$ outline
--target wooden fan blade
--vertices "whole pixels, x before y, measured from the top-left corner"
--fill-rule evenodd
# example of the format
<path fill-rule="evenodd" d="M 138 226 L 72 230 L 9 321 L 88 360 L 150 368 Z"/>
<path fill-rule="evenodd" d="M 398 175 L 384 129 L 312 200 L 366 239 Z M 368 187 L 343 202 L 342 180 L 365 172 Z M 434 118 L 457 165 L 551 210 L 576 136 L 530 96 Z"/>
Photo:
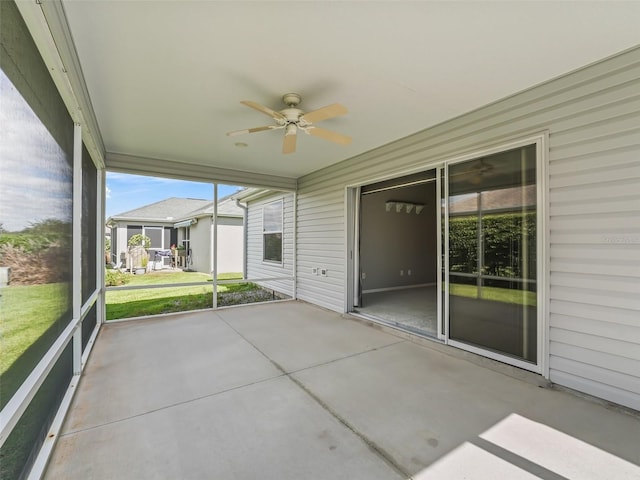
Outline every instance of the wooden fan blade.
<path fill-rule="evenodd" d="M 313 123 L 335 117 L 339 116 L 344 115 L 348 112 L 347 108 L 342 105 L 338 103 L 335 103 L 307 113 L 302 116 L 301 119 L 309 123 Z"/>
<path fill-rule="evenodd" d="M 282 153 L 286 154 L 295 152 L 296 148 L 296 142 L 297 138 L 296 129 L 295 127 L 291 129 L 288 129 L 284 137 Z"/>
<path fill-rule="evenodd" d="M 277 120 L 280 119 L 284 120 L 286 118 L 282 114 L 256 102 L 250 101 L 242 101 L 239 102 L 247 106 L 265 114 Z"/>
<path fill-rule="evenodd" d="M 351 144 L 352 138 L 347 136 L 331 131 L 321 128 L 312 126 L 307 128 L 307 132 L 312 135 L 323 139 L 337 143 L 343 145 Z"/>
<path fill-rule="evenodd" d="M 254 133 L 263 131 L 277 129 L 282 127 L 274 126 L 261 126 L 263 127 L 258 127 L 247 129 L 240 130 L 229 132 L 226 133 L 227 136 L 235 136 L 250 133 Z"/>

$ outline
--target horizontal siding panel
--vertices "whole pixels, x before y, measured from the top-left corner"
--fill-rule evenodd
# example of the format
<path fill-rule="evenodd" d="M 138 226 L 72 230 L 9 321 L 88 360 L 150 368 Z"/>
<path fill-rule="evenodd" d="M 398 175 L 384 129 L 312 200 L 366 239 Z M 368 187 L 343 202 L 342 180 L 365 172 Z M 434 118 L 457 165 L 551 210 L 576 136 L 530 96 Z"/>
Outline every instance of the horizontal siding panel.
<path fill-rule="evenodd" d="M 322 244 L 326 240 L 331 240 L 335 244 L 344 237 L 344 226 L 340 225 L 306 225 L 298 227 L 298 237 L 297 235 L 298 242 L 305 242 L 309 244 L 321 242 Z"/>
<path fill-rule="evenodd" d="M 560 159 L 554 159 L 550 161 L 549 168 L 549 174 L 553 177 L 565 174 L 572 174 L 579 171 L 600 170 L 603 168 L 603 155 L 600 153 L 585 155 Z M 640 152 L 640 144 L 632 146 L 611 150 L 606 153 L 606 168 L 613 168 L 626 165 L 638 163 L 638 155 Z"/>
<path fill-rule="evenodd" d="M 551 257 L 565 260 L 574 259 L 593 261 L 622 261 L 634 264 L 640 268 L 640 244 L 613 244 L 581 245 L 552 245 L 551 250 Z"/>
<path fill-rule="evenodd" d="M 609 261 L 579 259 L 573 261 L 560 258 L 552 258 L 551 264 L 552 272 L 581 273 L 591 275 L 626 276 L 636 278 L 640 278 L 640 272 L 637 265 L 629 265 L 622 261 L 613 262 Z"/>
<path fill-rule="evenodd" d="M 578 203 L 568 204 L 550 204 L 550 214 L 556 216 L 583 214 L 590 211 L 593 213 L 606 213 L 635 212 L 639 209 L 634 205 L 636 197 L 627 197 L 629 198 L 611 200 L 603 199 L 599 202 L 595 199 L 590 202 L 583 202 L 582 206 Z"/>
<path fill-rule="evenodd" d="M 629 115 L 634 116 L 640 109 L 640 94 L 637 93 L 627 97 L 617 99 L 611 102 L 606 102 L 601 105 L 586 110 L 576 111 L 573 115 L 569 115 L 563 118 L 557 118 L 554 123 L 554 134 L 557 140 L 560 134 L 581 130 L 582 128 L 589 129 L 596 129 L 600 126 L 606 127 L 611 120 L 615 120 Z"/>
<path fill-rule="evenodd" d="M 599 320 L 588 319 L 565 315 L 554 315 L 553 322 L 553 327 L 564 330 L 579 332 L 595 336 L 639 344 L 640 344 L 640 325 L 626 325 L 615 322 L 615 315 L 612 315 L 613 322 L 610 323 Z M 616 312 L 612 311 L 612 314 Z"/>
<path fill-rule="evenodd" d="M 580 231 L 574 231 L 571 233 L 560 233 L 552 231 L 551 236 L 553 245 L 560 245 L 564 244 L 569 245 L 580 245 L 623 244 L 640 244 L 640 229 L 632 227 L 634 226 L 628 223 L 628 228 L 604 229 L 600 232 L 595 233 Z"/>
<path fill-rule="evenodd" d="M 326 214 L 327 216 L 334 215 L 338 212 L 342 212 L 344 208 L 344 204 L 342 200 L 339 204 L 333 205 L 318 205 L 304 204 L 299 206 L 298 211 L 299 215 L 302 216 L 311 211 L 315 215 L 319 215 Z"/>
<path fill-rule="evenodd" d="M 550 373 L 550 380 L 555 383 L 608 400 L 633 409 L 640 410 L 640 395 L 634 392 L 616 388 L 604 383 L 593 380 L 570 373 L 552 369 Z"/>
<path fill-rule="evenodd" d="M 592 214 L 588 212 L 578 215 L 558 217 L 552 217 L 549 222 L 552 237 L 557 232 L 591 232 L 614 231 L 634 231 L 640 228 L 640 210 L 636 212 L 617 212 L 610 214 Z"/>
<path fill-rule="evenodd" d="M 601 170 L 596 170 L 578 171 L 570 173 L 552 176 L 549 183 L 551 191 L 556 188 L 585 185 L 588 184 L 597 184 L 603 182 L 610 182 L 632 178 L 636 179 L 640 179 L 640 162 L 637 161 L 632 164 L 619 166 L 616 168 L 608 168 L 604 160 Z M 634 140 L 636 145 L 640 142 L 640 136 Z M 603 159 L 607 156 L 603 153 Z"/>
<path fill-rule="evenodd" d="M 577 145 L 583 146 L 598 142 L 618 136 L 632 136 L 638 133 L 640 122 L 640 113 L 637 111 L 632 111 L 623 116 L 620 111 L 618 115 L 611 118 L 601 119 L 595 122 L 587 123 L 587 118 L 580 118 L 584 123 L 580 124 L 569 130 L 558 130 L 554 129 L 554 147 L 557 151 L 569 147 Z"/>
<path fill-rule="evenodd" d="M 335 311 L 338 297 L 344 302 L 344 298 L 342 297 L 342 293 L 336 292 L 332 292 L 328 290 L 321 291 L 317 289 L 310 290 L 298 288 L 297 293 L 298 298 L 301 300 Z M 342 304 L 340 308 L 344 308 L 344 304 Z"/>
<path fill-rule="evenodd" d="M 627 341 L 618 341 L 613 339 L 590 335 L 585 333 L 565 330 L 553 327 L 550 331 L 550 339 L 552 343 L 556 342 L 608 354 L 637 362 L 637 369 L 635 371 L 625 372 L 640 377 L 640 344 Z"/>
<path fill-rule="evenodd" d="M 554 357 L 553 361 L 554 365 L 554 369 L 560 371 L 596 381 L 608 386 L 631 392 L 636 391 L 640 391 L 640 378 L 627 375 L 598 367 L 588 365 L 568 359 L 560 357 Z"/>
<path fill-rule="evenodd" d="M 551 298 L 570 302 L 587 304 L 594 305 L 592 304 L 628 309 L 633 310 L 637 310 L 640 318 L 640 295 L 632 296 L 625 292 L 601 291 L 603 290 L 569 287 L 564 287 L 553 285 L 550 296 Z"/>
<path fill-rule="evenodd" d="M 600 158 L 603 162 L 603 166 L 607 166 L 605 160 L 610 155 L 632 151 L 636 149 L 638 145 L 638 134 L 635 133 L 631 134 L 622 134 L 618 137 L 610 137 L 605 140 L 592 144 L 591 148 L 579 148 L 575 145 L 562 149 L 554 149 L 554 144 L 551 142 L 549 158 L 551 162 L 579 161 Z"/>
<path fill-rule="evenodd" d="M 598 305 L 577 304 L 556 299 L 551 299 L 550 304 L 550 323 L 551 327 L 555 326 L 555 320 L 557 315 L 561 315 L 574 316 L 582 318 L 596 320 L 613 324 L 610 328 L 615 328 L 615 324 L 620 324 L 637 327 L 639 326 L 638 313 L 636 310 L 631 310 L 607 307 Z"/>
<path fill-rule="evenodd" d="M 333 216 L 320 216 L 313 222 L 299 222 L 298 227 L 301 230 L 307 228 L 307 229 L 316 228 L 319 226 L 325 226 L 343 229 L 344 227 L 344 223 L 338 219 L 337 220 L 335 215 Z"/>
<path fill-rule="evenodd" d="M 640 371 L 640 361 L 591 349 L 586 349 L 581 347 L 554 341 L 550 341 L 550 354 L 560 357 L 571 359 L 588 365 L 592 365 L 633 376 L 636 377 Z"/>
<path fill-rule="evenodd" d="M 555 245 L 572 244 L 576 245 L 580 244 L 585 245 L 636 245 L 640 244 L 640 229 L 636 223 L 638 215 L 628 215 L 624 222 L 620 221 L 615 222 L 617 219 L 599 224 L 592 216 L 587 217 L 591 225 L 589 226 L 575 222 L 578 226 L 572 229 L 569 225 L 563 225 L 561 230 L 552 227 L 551 234 L 551 243 Z M 604 223 L 615 226 L 607 227 Z"/>
<path fill-rule="evenodd" d="M 614 276 L 578 275 L 569 273 L 559 273 L 555 272 L 551 274 L 551 283 L 554 287 L 564 287 L 598 290 L 601 292 L 622 293 L 640 294 L 640 279 L 635 279 L 626 277 Z"/>
<path fill-rule="evenodd" d="M 621 200 L 626 201 L 631 204 L 632 211 L 640 211 L 640 191 L 638 188 L 638 182 L 632 178 L 619 179 L 609 184 L 602 182 L 598 184 L 583 185 L 576 187 L 559 188 L 553 189 L 550 193 L 550 203 L 553 205 L 587 203 L 595 203 L 599 200 Z"/>

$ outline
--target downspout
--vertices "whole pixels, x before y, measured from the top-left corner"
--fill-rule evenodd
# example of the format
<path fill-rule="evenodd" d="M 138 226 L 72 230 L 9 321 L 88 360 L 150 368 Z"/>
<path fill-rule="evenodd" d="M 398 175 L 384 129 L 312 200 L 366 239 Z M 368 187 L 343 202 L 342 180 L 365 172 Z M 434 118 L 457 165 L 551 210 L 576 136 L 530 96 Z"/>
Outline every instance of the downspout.
<path fill-rule="evenodd" d="M 248 208 L 246 204 L 241 204 L 238 199 L 234 199 L 235 201 L 235 205 L 243 210 L 243 279 L 247 280 L 247 253 L 248 231 L 247 225 L 248 219 Z"/>

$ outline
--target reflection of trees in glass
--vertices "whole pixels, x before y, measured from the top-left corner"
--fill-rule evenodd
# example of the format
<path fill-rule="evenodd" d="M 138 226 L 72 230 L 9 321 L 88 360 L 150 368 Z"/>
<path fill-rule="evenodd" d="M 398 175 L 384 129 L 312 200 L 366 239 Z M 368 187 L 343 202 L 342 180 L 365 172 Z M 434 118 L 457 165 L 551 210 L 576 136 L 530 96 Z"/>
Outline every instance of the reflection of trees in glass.
<path fill-rule="evenodd" d="M 478 249 L 477 240 L 477 216 L 454 217 L 450 218 L 449 225 L 449 261 L 450 271 L 454 272 L 469 273 L 477 273 L 477 253 Z"/>
<path fill-rule="evenodd" d="M 536 212 L 524 213 L 493 214 L 483 216 L 482 222 L 484 245 L 484 255 L 483 274 L 488 275 L 512 278 L 524 278 L 526 272 L 528 279 L 535 279 L 536 269 L 535 261 L 536 257 Z M 524 254 L 523 235 L 526 231 L 527 249 L 527 258 L 523 258 Z"/>
<path fill-rule="evenodd" d="M 496 276 L 512 278 L 523 278 L 525 271 L 524 262 L 528 262 L 527 270 L 529 279 L 535 279 L 536 271 L 536 212 L 523 213 L 490 214 L 482 216 L 483 246 L 483 254 L 484 258 L 482 274 Z M 477 273 L 478 230 L 478 216 L 473 216 L 450 217 L 449 228 L 450 235 L 449 242 L 449 263 L 451 272 L 472 273 Z M 528 259 L 522 258 L 523 243 L 522 238 L 523 219 L 528 242 Z"/>

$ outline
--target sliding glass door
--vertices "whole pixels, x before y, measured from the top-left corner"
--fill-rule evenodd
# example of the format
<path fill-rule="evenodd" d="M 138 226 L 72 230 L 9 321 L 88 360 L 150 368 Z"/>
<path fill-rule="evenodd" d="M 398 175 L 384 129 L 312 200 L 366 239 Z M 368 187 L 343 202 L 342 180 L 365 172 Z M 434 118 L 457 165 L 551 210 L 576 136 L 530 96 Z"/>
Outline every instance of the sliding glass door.
<path fill-rule="evenodd" d="M 449 343 L 506 356 L 532 364 L 537 364 L 537 214 L 537 173 L 536 144 L 449 165 L 447 186 L 448 228 L 448 293 Z"/>

